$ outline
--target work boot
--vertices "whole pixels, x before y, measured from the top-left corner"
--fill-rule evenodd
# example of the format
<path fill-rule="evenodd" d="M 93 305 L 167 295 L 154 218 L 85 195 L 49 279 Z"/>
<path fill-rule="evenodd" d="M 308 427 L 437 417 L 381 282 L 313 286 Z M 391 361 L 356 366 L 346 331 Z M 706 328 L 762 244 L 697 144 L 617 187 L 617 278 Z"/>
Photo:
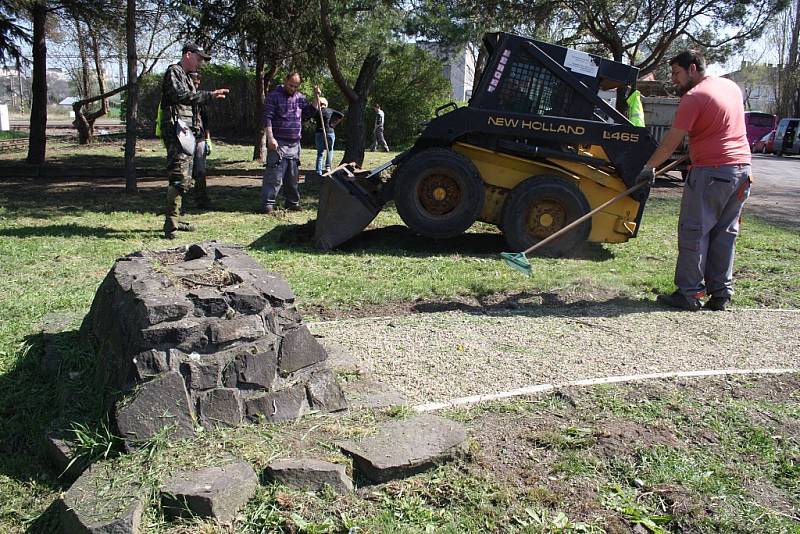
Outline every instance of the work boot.
<path fill-rule="evenodd" d="M 699 311 L 701 307 L 700 299 L 686 296 L 677 290 L 670 295 L 658 295 L 656 301 L 661 304 L 672 307 L 694 312 Z"/>
<path fill-rule="evenodd" d="M 719 297 L 713 296 L 704 304 L 703 308 L 707 310 L 716 311 L 726 311 L 727 306 L 730 302 L 730 297 Z"/>
<path fill-rule="evenodd" d="M 190 232 L 194 232 L 196 229 L 193 225 L 187 222 L 179 221 L 177 223 L 177 230 L 180 231 Z"/>

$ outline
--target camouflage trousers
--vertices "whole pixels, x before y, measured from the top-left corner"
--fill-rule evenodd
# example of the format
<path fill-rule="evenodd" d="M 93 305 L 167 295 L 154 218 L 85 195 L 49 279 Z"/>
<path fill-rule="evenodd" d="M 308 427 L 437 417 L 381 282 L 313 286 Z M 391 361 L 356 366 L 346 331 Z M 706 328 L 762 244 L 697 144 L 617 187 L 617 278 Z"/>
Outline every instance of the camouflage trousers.
<path fill-rule="evenodd" d="M 176 138 L 165 138 L 167 153 L 167 164 L 168 186 L 165 214 L 164 233 L 169 234 L 177 230 L 183 196 L 191 190 L 194 184 L 192 176 L 193 157 L 184 153 Z"/>

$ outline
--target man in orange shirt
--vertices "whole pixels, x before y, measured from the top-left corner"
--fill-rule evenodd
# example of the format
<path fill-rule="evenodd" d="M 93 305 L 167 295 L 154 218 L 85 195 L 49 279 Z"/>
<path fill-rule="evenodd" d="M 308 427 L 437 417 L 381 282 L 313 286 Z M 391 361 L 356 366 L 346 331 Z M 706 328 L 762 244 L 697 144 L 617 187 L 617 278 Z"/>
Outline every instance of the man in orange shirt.
<path fill-rule="evenodd" d="M 670 60 L 673 81 L 680 90 L 682 97 L 672 126 L 639 175 L 638 180 L 654 182 L 656 168 L 670 157 L 685 135 L 689 135 L 689 153 L 692 164 L 683 192 L 678 233 L 678 256 L 675 274 L 676 291 L 668 295 L 658 295 L 657 300 L 662 304 L 691 311 L 700 310 L 702 297 L 711 295 L 703 308 L 722 312 L 729 303 L 732 293 L 732 272 L 735 247 L 742 207 L 750 192 L 750 152 L 745 127 L 742 97 L 738 86 L 730 80 L 705 75 L 705 59 L 700 51 L 686 50 Z"/>

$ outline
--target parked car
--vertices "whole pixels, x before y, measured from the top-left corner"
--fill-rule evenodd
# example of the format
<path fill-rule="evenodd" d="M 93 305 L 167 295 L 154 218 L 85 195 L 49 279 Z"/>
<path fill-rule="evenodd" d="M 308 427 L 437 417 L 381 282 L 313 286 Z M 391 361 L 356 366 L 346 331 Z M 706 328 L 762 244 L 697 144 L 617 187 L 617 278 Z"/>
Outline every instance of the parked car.
<path fill-rule="evenodd" d="M 772 131 L 765 135 L 754 143 L 752 152 L 756 153 L 759 152 L 763 154 L 773 153 L 774 143 L 774 139 L 776 134 L 776 130 L 772 130 Z"/>
<path fill-rule="evenodd" d="M 751 152 L 756 152 L 754 145 L 767 134 L 776 129 L 778 121 L 775 115 L 757 111 L 745 111 L 745 123 L 748 142 L 750 146 Z"/>
<path fill-rule="evenodd" d="M 779 156 L 786 154 L 796 154 L 800 153 L 800 137 L 799 133 L 800 127 L 800 118 L 785 118 L 780 120 L 776 132 L 774 143 L 774 152 Z"/>

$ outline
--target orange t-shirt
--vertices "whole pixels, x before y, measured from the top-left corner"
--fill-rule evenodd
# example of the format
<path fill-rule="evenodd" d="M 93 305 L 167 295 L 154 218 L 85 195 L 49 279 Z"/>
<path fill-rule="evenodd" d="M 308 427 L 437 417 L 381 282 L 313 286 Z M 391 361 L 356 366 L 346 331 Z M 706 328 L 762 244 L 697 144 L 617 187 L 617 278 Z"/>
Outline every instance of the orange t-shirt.
<path fill-rule="evenodd" d="M 693 166 L 715 166 L 751 163 L 751 155 L 746 133 L 742 96 L 739 87 L 732 81 L 724 78 L 706 77 L 682 97 L 672 127 L 688 131 L 689 139 L 689 153 Z"/>

